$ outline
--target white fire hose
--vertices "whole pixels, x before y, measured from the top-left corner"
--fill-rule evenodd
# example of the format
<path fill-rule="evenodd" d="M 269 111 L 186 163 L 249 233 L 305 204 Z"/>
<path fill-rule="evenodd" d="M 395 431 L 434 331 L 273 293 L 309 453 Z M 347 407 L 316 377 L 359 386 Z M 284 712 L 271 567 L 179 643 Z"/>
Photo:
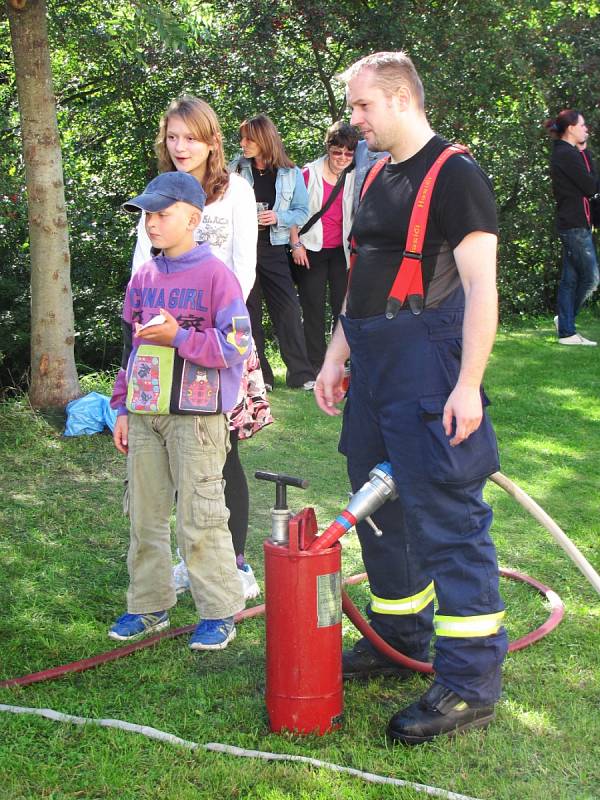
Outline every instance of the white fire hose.
<path fill-rule="evenodd" d="M 600 594 L 600 576 L 572 541 L 549 515 L 524 491 L 512 481 L 500 472 L 496 472 L 490 476 L 491 480 L 506 491 L 510 495 L 548 531 L 554 539 L 563 549 L 596 591 Z"/>

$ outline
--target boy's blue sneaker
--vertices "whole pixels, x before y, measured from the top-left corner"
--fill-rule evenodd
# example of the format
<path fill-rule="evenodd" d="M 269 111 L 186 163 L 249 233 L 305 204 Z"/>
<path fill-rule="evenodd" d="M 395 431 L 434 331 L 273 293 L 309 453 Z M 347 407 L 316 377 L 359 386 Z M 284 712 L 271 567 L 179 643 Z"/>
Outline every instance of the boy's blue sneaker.
<path fill-rule="evenodd" d="M 211 650 L 224 649 L 230 641 L 234 639 L 236 635 L 236 629 L 233 616 L 223 619 L 204 620 L 199 623 L 189 641 L 189 647 L 193 650 Z"/>
<path fill-rule="evenodd" d="M 169 620 L 167 611 L 163 611 L 165 610 L 143 614 L 134 614 L 126 613 L 119 617 L 108 633 L 109 638 L 116 640 L 131 640 L 139 638 L 147 634 L 156 632 L 169 627 Z"/>

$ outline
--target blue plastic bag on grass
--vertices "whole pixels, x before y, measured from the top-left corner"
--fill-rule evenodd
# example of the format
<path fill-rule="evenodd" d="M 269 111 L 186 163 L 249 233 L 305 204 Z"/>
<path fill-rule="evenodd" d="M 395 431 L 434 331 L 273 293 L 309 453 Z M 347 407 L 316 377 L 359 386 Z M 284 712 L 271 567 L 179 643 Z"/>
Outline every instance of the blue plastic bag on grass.
<path fill-rule="evenodd" d="M 103 431 L 106 426 L 113 432 L 117 414 L 115 410 L 110 408 L 110 398 L 97 392 L 91 392 L 86 395 L 68 403 L 65 409 L 67 418 L 64 436 L 70 436 L 89 435 Z"/>

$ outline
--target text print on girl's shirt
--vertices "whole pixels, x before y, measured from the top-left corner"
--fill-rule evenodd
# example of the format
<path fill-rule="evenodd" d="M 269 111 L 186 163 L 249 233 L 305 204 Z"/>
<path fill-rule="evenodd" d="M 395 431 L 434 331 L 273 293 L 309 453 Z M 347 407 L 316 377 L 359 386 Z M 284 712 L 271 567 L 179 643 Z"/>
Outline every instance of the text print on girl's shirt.
<path fill-rule="evenodd" d="M 173 287 L 168 293 L 168 299 L 165 298 L 165 289 L 152 287 L 139 289 L 135 287 L 130 287 L 129 297 L 132 308 L 157 308 L 180 309 L 193 309 L 199 311 L 208 311 L 208 307 L 203 304 L 203 289 Z"/>
<path fill-rule="evenodd" d="M 199 242 L 207 242 L 212 246 L 218 248 L 222 247 L 227 240 L 229 235 L 229 219 L 226 217 L 212 214 L 205 208 L 202 219 L 202 224 L 195 232 L 195 240 Z"/>

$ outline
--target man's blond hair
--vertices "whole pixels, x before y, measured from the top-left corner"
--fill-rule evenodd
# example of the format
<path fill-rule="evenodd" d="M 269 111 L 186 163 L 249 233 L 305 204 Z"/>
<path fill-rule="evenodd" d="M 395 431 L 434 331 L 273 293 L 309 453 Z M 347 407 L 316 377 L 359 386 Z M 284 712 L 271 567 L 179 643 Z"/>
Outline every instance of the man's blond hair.
<path fill-rule="evenodd" d="M 424 112 L 424 91 L 422 83 L 411 59 L 404 51 L 374 53 L 364 57 L 352 65 L 337 77 L 346 84 L 364 70 L 369 69 L 373 74 L 374 83 L 388 96 L 395 94 L 401 87 L 407 87 L 420 110 Z"/>

